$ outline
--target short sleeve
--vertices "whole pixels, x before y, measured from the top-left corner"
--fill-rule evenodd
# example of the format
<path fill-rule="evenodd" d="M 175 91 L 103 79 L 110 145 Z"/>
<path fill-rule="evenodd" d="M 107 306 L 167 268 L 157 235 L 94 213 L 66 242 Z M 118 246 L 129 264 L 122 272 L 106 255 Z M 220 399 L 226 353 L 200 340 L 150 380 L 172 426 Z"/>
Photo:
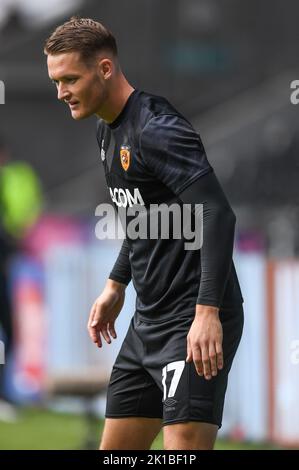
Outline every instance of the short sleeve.
<path fill-rule="evenodd" d="M 179 115 L 166 114 L 154 117 L 146 124 L 140 136 L 140 146 L 141 156 L 150 172 L 151 172 L 161 181 L 177 195 L 199 177 L 213 170 L 207 159 L 204 148 L 199 135 L 195 131 L 189 122 Z"/>

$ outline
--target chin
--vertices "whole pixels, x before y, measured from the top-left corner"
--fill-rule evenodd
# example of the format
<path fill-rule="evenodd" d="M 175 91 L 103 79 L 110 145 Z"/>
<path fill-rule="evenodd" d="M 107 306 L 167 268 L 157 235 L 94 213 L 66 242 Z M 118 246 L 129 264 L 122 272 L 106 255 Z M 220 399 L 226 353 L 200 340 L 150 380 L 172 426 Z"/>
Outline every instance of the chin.
<path fill-rule="evenodd" d="M 94 113 L 92 112 L 85 112 L 77 110 L 79 111 L 73 110 L 75 111 L 71 111 L 72 117 L 75 120 L 82 120 L 89 117 Z"/>

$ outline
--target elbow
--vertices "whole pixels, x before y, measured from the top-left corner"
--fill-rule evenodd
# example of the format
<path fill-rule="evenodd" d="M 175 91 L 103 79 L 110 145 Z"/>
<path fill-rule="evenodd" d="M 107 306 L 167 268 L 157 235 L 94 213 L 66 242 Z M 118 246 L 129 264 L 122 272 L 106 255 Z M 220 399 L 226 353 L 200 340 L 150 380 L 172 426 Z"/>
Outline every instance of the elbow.
<path fill-rule="evenodd" d="M 234 228 L 235 228 L 236 222 L 236 216 L 234 212 L 230 206 L 227 211 L 227 216 L 229 220 L 230 225 Z"/>
<path fill-rule="evenodd" d="M 236 223 L 236 216 L 230 205 L 223 205 L 218 207 L 218 214 L 222 220 L 226 222 L 227 225 L 234 228 Z"/>
<path fill-rule="evenodd" d="M 226 205 L 218 208 L 218 216 L 219 230 L 221 226 L 222 233 L 223 231 L 230 234 L 234 235 L 235 228 L 236 222 L 236 216 L 230 205 Z"/>
<path fill-rule="evenodd" d="M 226 222 L 228 227 L 228 231 L 233 234 L 231 235 L 234 236 L 235 230 L 236 220 L 236 216 L 233 210 L 229 207 L 226 214 L 227 220 Z"/>

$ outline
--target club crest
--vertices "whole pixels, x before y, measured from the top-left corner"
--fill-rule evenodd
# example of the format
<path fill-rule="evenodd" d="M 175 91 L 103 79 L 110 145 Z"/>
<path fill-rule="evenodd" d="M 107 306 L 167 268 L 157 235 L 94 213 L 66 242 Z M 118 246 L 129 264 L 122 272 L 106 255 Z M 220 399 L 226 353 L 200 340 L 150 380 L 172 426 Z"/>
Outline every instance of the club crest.
<path fill-rule="evenodd" d="M 130 156 L 131 158 L 130 149 L 131 149 L 130 146 L 124 145 L 122 145 L 120 151 L 120 156 L 121 164 L 124 170 L 127 171 L 130 165 Z"/>

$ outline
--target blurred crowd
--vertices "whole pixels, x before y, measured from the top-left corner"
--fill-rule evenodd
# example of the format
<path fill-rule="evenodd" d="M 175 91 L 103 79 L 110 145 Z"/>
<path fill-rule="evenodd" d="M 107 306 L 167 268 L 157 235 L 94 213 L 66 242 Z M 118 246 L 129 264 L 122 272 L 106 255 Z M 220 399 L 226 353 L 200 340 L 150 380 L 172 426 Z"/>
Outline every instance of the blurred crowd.
<path fill-rule="evenodd" d="M 9 278 L 10 262 L 13 257 L 22 247 L 22 240 L 26 232 L 36 221 L 40 213 L 41 207 L 41 190 L 38 178 L 34 171 L 28 163 L 20 161 L 10 161 L 10 151 L 8 145 L 0 135 L 0 338 L 3 339 L 5 350 L 5 363 L 10 361 L 14 343 L 13 315 L 12 314 L 13 302 L 11 294 Z M 5 378 L 5 370 L 4 365 L 0 365 L 0 419 L 9 420 L 15 418 L 15 410 L 9 402 L 8 394 L 6 393 Z"/>

